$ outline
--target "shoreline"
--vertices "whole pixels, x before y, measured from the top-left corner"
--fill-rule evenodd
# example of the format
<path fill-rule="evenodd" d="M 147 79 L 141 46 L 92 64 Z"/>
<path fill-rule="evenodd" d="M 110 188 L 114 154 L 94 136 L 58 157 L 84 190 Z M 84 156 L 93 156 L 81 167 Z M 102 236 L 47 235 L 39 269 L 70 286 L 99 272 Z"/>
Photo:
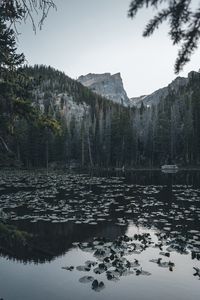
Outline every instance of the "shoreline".
<path fill-rule="evenodd" d="M 200 166 L 196 167 L 192 166 L 186 166 L 180 167 L 176 170 L 169 170 L 163 171 L 161 168 L 157 167 L 153 167 L 151 168 L 147 167 L 117 168 L 112 167 L 108 168 L 95 167 L 91 168 L 58 168 L 49 168 L 48 170 L 45 168 L 25 168 L 9 167 L 5 167 L 1 166 L 0 168 L 0 172 L 3 171 L 18 172 L 16 171 L 29 172 L 27 171 L 34 172 L 42 172 L 48 173 L 59 171 L 72 173 L 75 172 L 103 172 L 121 172 L 119 173 L 134 172 L 147 171 L 152 172 L 159 171 L 163 173 L 168 173 L 167 171 L 169 171 L 169 173 L 174 173 L 174 174 L 182 171 L 200 171 Z"/>

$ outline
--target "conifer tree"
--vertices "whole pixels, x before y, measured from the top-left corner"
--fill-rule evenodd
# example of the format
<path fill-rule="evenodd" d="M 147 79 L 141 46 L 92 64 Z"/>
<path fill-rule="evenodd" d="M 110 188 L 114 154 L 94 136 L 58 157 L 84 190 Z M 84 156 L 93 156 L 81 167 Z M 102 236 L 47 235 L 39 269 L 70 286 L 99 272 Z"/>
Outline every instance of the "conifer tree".
<path fill-rule="evenodd" d="M 140 9 L 146 6 L 147 8 L 152 7 L 156 12 L 155 16 L 149 21 L 143 33 L 143 37 L 148 37 L 165 21 L 169 21 L 169 34 L 174 46 L 175 45 L 179 45 L 180 47 L 177 58 L 175 64 L 175 73 L 179 73 L 182 69 L 185 64 L 189 61 L 191 56 L 198 45 L 200 37 L 200 7 L 199 2 L 197 8 L 195 4 L 198 1 L 186 0 L 178 0 L 174 1 L 164 0 L 132 0 L 130 4 L 128 16 L 132 18 L 135 16 Z"/>

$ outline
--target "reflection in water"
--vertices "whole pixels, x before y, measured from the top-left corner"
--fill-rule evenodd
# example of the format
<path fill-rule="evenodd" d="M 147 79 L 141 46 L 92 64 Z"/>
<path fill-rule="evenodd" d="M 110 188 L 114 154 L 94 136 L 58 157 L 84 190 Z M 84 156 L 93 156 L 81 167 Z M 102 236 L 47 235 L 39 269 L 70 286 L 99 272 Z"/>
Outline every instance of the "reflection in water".
<path fill-rule="evenodd" d="M 173 173 L 166 173 L 165 176 L 165 184 L 160 191 L 157 196 L 157 200 L 159 201 L 160 199 L 165 205 L 166 212 L 170 213 L 170 209 L 172 208 L 172 202 L 173 204 L 176 200 L 175 194 L 173 192 L 173 181 L 174 177 Z"/>
<path fill-rule="evenodd" d="M 71 248 L 73 243 L 78 241 L 79 242 L 90 240 L 94 237 L 99 236 L 103 236 L 107 238 L 114 239 L 120 235 L 125 234 L 127 227 L 122 227 L 111 224 L 106 223 L 93 226 L 87 225 L 85 224 L 81 225 L 75 224 L 71 222 L 58 224 L 54 224 L 42 222 L 32 224 L 18 223 L 18 227 L 22 230 L 26 230 L 33 235 L 31 241 L 25 245 L 23 244 L 15 248 L 14 250 L 7 247 L 7 249 L 1 248 L 2 255 L 7 257 L 10 259 L 16 259 L 25 262 L 29 262 L 33 261 L 36 263 L 43 263 L 49 260 L 49 262 L 58 256 L 63 255 Z"/>
<path fill-rule="evenodd" d="M 85 174 L 77 174 L 53 173 L 49 175 L 23 172 L 13 174 L 6 172 L 0 175 L 0 217 L 2 222 L 16 226 L 19 230 L 26 231 L 32 237 L 27 242 L 13 247 L 12 241 L 1 241 L 0 251 L 2 256 L 8 258 L 9 263 L 13 260 L 20 262 L 33 262 L 39 264 L 49 262 L 53 266 L 54 261 L 58 261 L 63 257 L 69 257 L 72 253 L 77 256 L 76 260 L 81 260 L 84 251 L 86 258 L 83 262 L 94 259 L 93 255 L 97 252 L 107 254 L 102 257 L 96 257 L 97 266 L 90 267 L 88 272 L 84 266 L 83 271 L 89 273 L 79 278 L 81 283 L 90 283 L 93 290 L 105 292 L 105 274 L 108 281 L 118 281 L 119 277 L 127 275 L 151 275 L 156 278 L 157 271 L 156 266 L 162 269 L 166 267 L 175 275 L 179 260 L 188 265 L 197 279 L 199 276 L 200 242 L 200 225 L 199 221 L 200 213 L 200 172 L 179 172 L 175 174 L 166 174 L 159 172 L 140 171 L 129 173 L 121 173 L 116 177 L 114 173 L 107 173 L 89 175 Z M 70 265 L 62 264 L 66 271 L 74 278 L 76 271 L 76 264 Z M 138 289 L 137 299 L 148 299 L 141 296 Z M 146 264 L 139 267 L 140 261 Z M 174 277 L 174 281 L 179 281 L 178 277 Z M 176 261 L 171 261 L 171 254 Z M 125 256 L 132 255 L 130 260 Z M 46 298 L 45 293 L 40 299 Z M 130 231 L 134 227 L 134 234 Z M 64 299 L 62 294 L 59 299 Z M 131 236 L 132 240 L 125 236 Z M 75 296 L 75 290 L 71 291 Z"/>

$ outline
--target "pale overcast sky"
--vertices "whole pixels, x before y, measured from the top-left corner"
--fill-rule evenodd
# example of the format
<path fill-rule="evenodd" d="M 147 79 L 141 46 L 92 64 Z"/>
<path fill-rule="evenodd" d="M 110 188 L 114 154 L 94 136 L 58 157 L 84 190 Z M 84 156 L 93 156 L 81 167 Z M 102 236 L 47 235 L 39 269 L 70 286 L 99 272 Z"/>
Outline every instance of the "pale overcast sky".
<path fill-rule="evenodd" d="M 130 1 L 131 0 L 55 0 L 57 7 L 57 11 L 52 10 L 49 14 L 41 31 L 38 30 L 36 36 L 33 31 L 30 24 L 22 25 L 19 29 L 21 33 L 19 40 L 19 49 L 25 53 L 28 64 L 43 64 L 50 65 L 57 69 L 64 71 L 67 75 L 75 79 L 79 76 L 89 73 L 103 73 L 107 72 L 114 73 L 120 72 L 122 76 L 125 88 L 129 97 L 133 97 L 151 93 L 157 89 L 167 85 L 176 77 L 174 73 L 174 64 L 177 53 L 177 48 L 173 47 L 172 43 L 167 34 L 168 26 L 164 25 L 149 38 L 142 38 L 142 32 L 146 24 L 153 13 L 144 9 L 138 14 L 134 20 L 127 18 L 127 13 Z M 191 62 L 186 65 L 180 76 L 185 76 L 192 70 L 198 71 L 200 67 L 200 47 L 192 57 Z"/>

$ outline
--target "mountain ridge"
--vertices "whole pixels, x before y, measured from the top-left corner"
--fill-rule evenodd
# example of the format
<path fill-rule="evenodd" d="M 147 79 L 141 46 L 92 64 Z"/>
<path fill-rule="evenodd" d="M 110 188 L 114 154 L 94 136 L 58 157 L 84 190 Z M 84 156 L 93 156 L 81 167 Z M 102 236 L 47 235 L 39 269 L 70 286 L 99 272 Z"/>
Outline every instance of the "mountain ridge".
<path fill-rule="evenodd" d="M 70 78 L 62 72 L 49 67 L 37 66 L 31 67 L 25 67 L 22 71 L 28 79 L 28 86 L 24 86 L 29 92 L 29 100 L 43 116 L 53 118 L 59 122 L 62 129 L 60 135 L 50 131 L 46 126 L 41 126 L 40 122 L 29 122 L 24 118 L 14 120 L 15 136 L 9 134 L 5 129 L 2 133 L 4 139 L 14 155 L 14 159 L 17 158 L 24 167 L 39 167 L 56 163 L 63 166 L 69 166 L 73 163 L 80 167 L 115 167 L 120 168 L 125 167 L 144 166 L 149 167 L 172 163 L 183 165 L 200 165 L 200 100 L 200 72 L 190 72 L 187 78 L 178 78 L 165 88 L 155 92 L 152 98 L 160 100 L 149 106 L 147 101 L 143 106 L 130 106 L 126 107 L 93 92 L 79 82 Z M 5 147 L 0 144 L 1 153 L 0 158 L 0 164 L 4 165 L 7 157 L 7 162 L 12 159 L 8 157 Z M 7 107 L 0 106 L 0 114 L 8 116 Z M 149 96 L 141 96 L 139 101 L 149 99 Z M 121 74 L 116 73 L 115 77 L 120 78 Z"/>
<path fill-rule="evenodd" d="M 94 92 L 111 100 L 116 103 L 120 104 L 126 107 L 137 107 L 139 108 L 142 104 L 146 106 L 158 105 L 160 101 L 168 96 L 170 92 L 174 91 L 175 93 L 180 88 L 187 85 L 190 77 L 195 74 L 198 74 L 198 72 L 192 71 L 189 72 L 187 77 L 183 77 L 179 76 L 177 77 L 165 87 L 156 90 L 150 94 L 146 95 L 142 95 L 137 97 L 128 98 L 127 94 L 124 88 L 123 83 L 120 72 L 116 73 L 112 75 L 111 73 L 107 72 L 100 74 L 93 73 L 89 73 L 86 75 L 82 75 L 76 80 Z"/>
<path fill-rule="evenodd" d="M 122 78 L 120 73 L 119 72 L 114 74 L 108 73 L 104 73 L 100 74 L 90 73 L 86 75 L 82 75 L 76 80 L 79 82 L 96 93 L 106 98 L 111 100 L 116 103 L 120 104 L 126 107 L 130 106 L 130 101 L 124 88 Z"/>
<path fill-rule="evenodd" d="M 173 81 L 166 86 L 157 90 L 152 93 L 148 95 L 143 95 L 138 97 L 134 97 L 130 98 L 132 107 L 133 106 L 140 107 L 142 103 L 146 106 L 156 105 L 159 104 L 160 101 L 165 98 L 169 95 L 170 91 L 175 91 L 176 93 L 178 89 L 182 87 L 187 85 L 189 81 L 190 77 L 196 74 L 199 74 L 199 72 L 192 71 L 190 72 L 189 72 L 187 77 L 179 77 L 181 76 L 176 77 Z"/>

